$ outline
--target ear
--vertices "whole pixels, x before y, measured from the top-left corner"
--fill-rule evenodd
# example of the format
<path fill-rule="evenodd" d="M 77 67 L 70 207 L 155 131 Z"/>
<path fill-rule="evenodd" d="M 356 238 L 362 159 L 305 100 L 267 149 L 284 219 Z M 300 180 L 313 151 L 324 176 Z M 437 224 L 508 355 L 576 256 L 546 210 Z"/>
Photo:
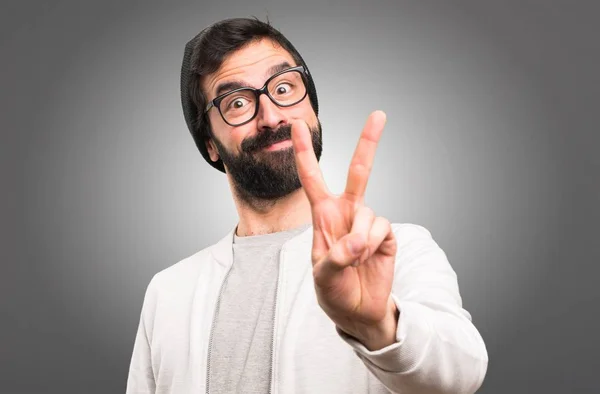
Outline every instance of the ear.
<path fill-rule="evenodd" d="M 210 159 L 214 162 L 217 162 L 219 159 L 219 155 L 215 145 L 212 139 L 210 138 L 209 138 L 205 140 L 205 142 Z"/>

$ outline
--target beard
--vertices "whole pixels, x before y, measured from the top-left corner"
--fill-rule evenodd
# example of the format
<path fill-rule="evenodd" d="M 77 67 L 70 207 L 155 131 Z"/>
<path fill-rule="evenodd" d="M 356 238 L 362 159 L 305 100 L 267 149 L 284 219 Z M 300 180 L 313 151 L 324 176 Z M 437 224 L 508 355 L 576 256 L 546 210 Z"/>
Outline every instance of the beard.
<path fill-rule="evenodd" d="M 291 125 L 285 125 L 276 130 L 266 130 L 259 132 L 256 136 L 248 138 L 241 143 L 241 154 L 234 155 L 225 148 L 217 138 L 213 138 L 226 172 L 230 174 L 233 181 L 233 185 L 238 196 L 243 200 L 254 205 L 259 202 L 274 201 L 286 196 L 302 187 L 297 173 L 293 146 L 273 151 L 266 151 L 262 149 L 277 142 L 291 139 Z M 313 147 L 317 160 L 320 160 L 322 149 L 322 130 L 321 125 L 318 120 L 315 128 L 309 128 Z"/>

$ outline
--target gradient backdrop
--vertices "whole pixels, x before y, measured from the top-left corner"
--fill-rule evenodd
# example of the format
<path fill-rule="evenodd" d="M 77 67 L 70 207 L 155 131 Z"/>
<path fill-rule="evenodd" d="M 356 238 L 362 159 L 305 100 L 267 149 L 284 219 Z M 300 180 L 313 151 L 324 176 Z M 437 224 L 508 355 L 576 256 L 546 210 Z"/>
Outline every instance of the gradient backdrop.
<path fill-rule="evenodd" d="M 422 1 L 320 2 L 238 1 L 186 2 L 61 1 L 3 1 L 0 16 L 1 143 L 0 148 L 0 240 L 0 393 L 123 393 L 145 288 L 154 273 L 217 241 L 236 224 L 236 214 L 225 177 L 204 162 L 186 128 L 180 105 L 179 74 L 184 44 L 207 24 L 228 17 L 248 16 L 267 17 L 298 47 L 315 76 L 325 137 L 322 169 L 333 192 L 343 191 L 347 166 L 364 122 L 371 111 L 382 108 L 389 116 L 368 188 L 367 203 L 391 221 L 419 223 L 431 231 L 457 272 L 464 302 L 486 342 L 491 362 L 481 393 L 599 393 L 600 313 L 598 283 L 600 276 L 600 156 L 599 120 L 600 108 L 600 3 L 592 1 Z"/>

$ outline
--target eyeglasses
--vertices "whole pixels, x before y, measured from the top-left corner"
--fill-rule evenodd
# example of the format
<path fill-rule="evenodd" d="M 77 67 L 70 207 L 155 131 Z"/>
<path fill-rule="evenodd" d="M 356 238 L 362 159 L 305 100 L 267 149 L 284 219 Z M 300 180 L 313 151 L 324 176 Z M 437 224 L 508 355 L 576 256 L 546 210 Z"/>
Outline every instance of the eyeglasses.
<path fill-rule="evenodd" d="M 260 95 L 265 94 L 275 104 L 281 107 L 290 107 L 302 101 L 307 96 L 306 81 L 307 70 L 302 66 L 289 68 L 275 74 L 268 79 L 263 87 L 259 89 L 249 87 L 245 87 L 233 90 L 217 97 L 210 102 L 205 109 L 205 114 L 213 107 L 217 107 L 224 121 L 231 126 L 239 126 L 250 122 L 258 113 Z"/>

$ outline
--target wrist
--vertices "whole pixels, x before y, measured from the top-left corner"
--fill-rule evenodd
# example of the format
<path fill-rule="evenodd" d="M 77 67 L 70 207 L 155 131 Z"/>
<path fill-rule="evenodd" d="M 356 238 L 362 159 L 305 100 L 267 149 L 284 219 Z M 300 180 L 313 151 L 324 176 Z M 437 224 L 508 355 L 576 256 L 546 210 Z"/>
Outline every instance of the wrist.
<path fill-rule="evenodd" d="M 373 324 L 354 324 L 351 330 L 347 330 L 343 327 L 338 326 L 339 329 L 351 336 L 361 343 L 370 351 L 380 350 L 397 342 L 396 338 L 399 316 L 399 311 L 393 299 L 390 296 L 389 303 L 388 312 L 384 318 L 380 322 Z"/>

